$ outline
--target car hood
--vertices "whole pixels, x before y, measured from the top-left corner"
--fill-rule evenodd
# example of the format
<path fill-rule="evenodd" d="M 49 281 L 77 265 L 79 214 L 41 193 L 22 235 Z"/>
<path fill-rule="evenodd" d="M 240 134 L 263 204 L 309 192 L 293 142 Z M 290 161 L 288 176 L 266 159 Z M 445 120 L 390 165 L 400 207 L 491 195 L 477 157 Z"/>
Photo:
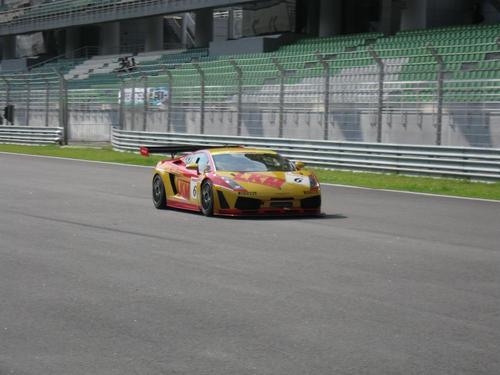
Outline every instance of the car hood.
<path fill-rule="evenodd" d="M 296 194 L 303 193 L 310 190 L 310 179 L 313 174 L 307 171 L 295 171 L 293 172 L 217 172 L 217 175 L 232 179 L 249 192 L 255 192 L 261 194 Z"/>

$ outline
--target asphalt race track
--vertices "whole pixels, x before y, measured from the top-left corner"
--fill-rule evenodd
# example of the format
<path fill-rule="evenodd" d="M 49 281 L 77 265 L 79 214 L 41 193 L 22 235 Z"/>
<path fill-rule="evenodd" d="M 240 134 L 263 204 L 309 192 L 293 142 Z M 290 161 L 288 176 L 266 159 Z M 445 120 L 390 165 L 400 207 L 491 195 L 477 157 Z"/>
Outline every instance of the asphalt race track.
<path fill-rule="evenodd" d="M 495 203 L 331 187 L 324 187 L 324 217 L 320 219 L 219 219 L 178 211 L 155 211 L 150 198 L 150 169 L 0 154 L 0 375 L 203 374 L 298 374 L 492 374 L 500 374 L 500 204 Z"/>

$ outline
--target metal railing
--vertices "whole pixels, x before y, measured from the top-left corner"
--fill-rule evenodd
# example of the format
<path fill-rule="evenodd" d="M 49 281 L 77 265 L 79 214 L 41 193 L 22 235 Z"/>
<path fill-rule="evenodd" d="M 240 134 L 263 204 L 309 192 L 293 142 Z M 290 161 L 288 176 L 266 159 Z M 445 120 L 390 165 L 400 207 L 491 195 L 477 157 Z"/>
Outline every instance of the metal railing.
<path fill-rule="evenodd" d="M 86 2 L 67 0 L 62 0 L 49 3 L 44 3 L 26 7 L 0 12 L 0 35 L 6 35 L 37 31 L 52 28 L 57 28 L 101 22 L 106 22 L 132 18 L 138 18 L 156 15 L 180 13 L 205 8 L 214 8 L 254 1 L 253 0 L 175 0 L 90 0 Z"/>
<path fill-rule="evenodd" d="M 169 144 L 204 144 L 208 147 L 213 146 L 227 145 L 237 146 L 242 145 L 261 148 L 270 148 L 293 160 L 301 160 L 312 166 L 341 169 L 411 174 L 465 178 L 477 180 L 500 180 L 500 150 L 479 148 L 469 148 L 380 144 L 349 142 L 317 141 L 294 139 L 228 136 L 215 136 L 195 134 L 186 134 L 128 131 L 113 129 L 112 138 L 112 145 L 115 150 L 138 152 L 140 146 L 153 146 Z"/>
<path fill-rule="evenodd" d="M 39 145 L 58 144 L 62 144 L 64 137 L 62 128 L 50 128 L 7 126 L 0 126 L 0 143 Z"/>

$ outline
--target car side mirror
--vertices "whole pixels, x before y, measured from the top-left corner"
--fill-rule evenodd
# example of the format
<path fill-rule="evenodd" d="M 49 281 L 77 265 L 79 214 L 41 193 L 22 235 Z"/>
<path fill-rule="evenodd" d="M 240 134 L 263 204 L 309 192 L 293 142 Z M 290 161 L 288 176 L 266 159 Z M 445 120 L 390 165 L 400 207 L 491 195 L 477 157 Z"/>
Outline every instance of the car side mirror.
<path fill-rule="evenodd" d="M 198 164 L 196 163 L 191 163 L 186 165 L 186 169 L 194 171 L 198 171 Z"/>
<path fill-rule="evenodd" d="M 305 166 L 304 162 L 298 161 L 296 162 L 295 163 L 295 167 L 298 169 L 296 170 L 301 170 L 305 168 Z"/>

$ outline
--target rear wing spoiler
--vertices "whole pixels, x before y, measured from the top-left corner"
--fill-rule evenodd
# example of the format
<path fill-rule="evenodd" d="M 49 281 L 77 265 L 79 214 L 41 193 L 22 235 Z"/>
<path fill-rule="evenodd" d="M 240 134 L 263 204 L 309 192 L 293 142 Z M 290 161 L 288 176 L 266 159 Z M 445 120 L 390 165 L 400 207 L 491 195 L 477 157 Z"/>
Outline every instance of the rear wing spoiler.
<path fill-rule="evenodd" d="M 172 145 L 158 146 L 140 146 L 140 154 L 143 156 L 148 157 L 152 154 L 170 154 L 174 158 L 176 154 L 183 153 L 191 152 L 195 152 L 201 150 L 219 147 L 227 147 L 223 145 L 184 145 L 186 144 L 181 145 L 171 144 Z"/>

